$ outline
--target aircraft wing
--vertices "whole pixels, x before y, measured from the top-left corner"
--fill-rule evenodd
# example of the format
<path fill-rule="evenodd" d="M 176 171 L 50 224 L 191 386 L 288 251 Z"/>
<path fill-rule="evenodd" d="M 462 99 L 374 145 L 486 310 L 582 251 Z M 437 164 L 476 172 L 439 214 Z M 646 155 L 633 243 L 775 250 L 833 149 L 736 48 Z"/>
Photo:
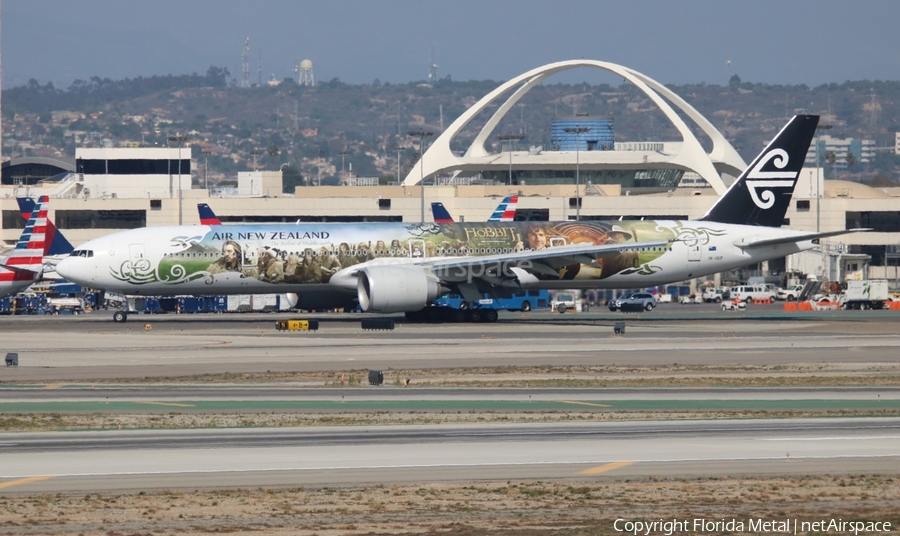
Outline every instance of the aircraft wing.
<path fill-rule="evenodd" d="M 601 267 L 595 260 L 615 256 L 625 251 L 637 251 L 648 248 L 669 246 L 669 241 L 647 241 L 598 245 L 588 244 L 577 244 L 558 246 L 540 250 L 525 250 L 511 253 L 488 255 L 473 257 L 460 257 L 433 259 L 424 259 L 416 264 L 430 267 L 434 274 L 444 281 L 452 282 L 475 278 L 495 280 L 513 279 L 515 275 L 509 269 L 518 268 L 536 275 L 550 275 L 556 277 L 560 268 L 576 263 L 588 265 L 597 268 Z"/>
<path fill-rule="evenodd" d="M 773 238 L 755 240 L 751 238 L 747 242 L 739 241 L 735 242 L 735 246 L 742 248 L 748 248 L 761 247 L 814 240 L 847 234 L 872 231 L 872 228 L 857 228 L 844 230 L 814 233 L 810 233 L 784 236 Z"/>

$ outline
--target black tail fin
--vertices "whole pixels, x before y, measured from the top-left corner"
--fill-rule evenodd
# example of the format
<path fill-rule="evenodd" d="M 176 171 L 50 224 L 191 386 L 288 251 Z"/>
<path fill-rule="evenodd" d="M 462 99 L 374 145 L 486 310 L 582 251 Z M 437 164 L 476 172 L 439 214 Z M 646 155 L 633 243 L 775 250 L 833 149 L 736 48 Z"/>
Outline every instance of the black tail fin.
<path fill-rule="evenodd" d="M 723 223 L 778 227 L 782 225 L 800 172 L 818 123 L 819 115 L 798 115 L 793 118 L 755 159 L 726 192 L 700 220 Z"/>

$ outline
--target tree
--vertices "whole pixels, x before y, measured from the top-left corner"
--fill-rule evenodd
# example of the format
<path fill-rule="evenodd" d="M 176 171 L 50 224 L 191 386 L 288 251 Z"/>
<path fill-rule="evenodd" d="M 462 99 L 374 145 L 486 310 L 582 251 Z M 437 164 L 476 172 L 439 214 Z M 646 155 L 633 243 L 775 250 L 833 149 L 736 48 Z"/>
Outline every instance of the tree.
<path fill-rule="evenodd" d="M 847 163 L 848 168 L 854 166 L 852 165 L 856 162 L 856 158 L 855 156 L 852 152 L 848 151 L 845 158 Z"/>
<path fill-rule="evenodd" d="M 832 151 L 826 151 L 824 155 L 825 156 L 825 160 L 828 164 L 830 166 L 834 166 L 835 163 L 837 158 L 836 159 L 836 154 Z"/>
<path fill-rule="evenodd" d="M 282 173 L 283 193 L 293 194 L 296 187 L 305 185 L 306 182 L 300 171 L 291 165 L 284 165 L 281 169 Z"/>

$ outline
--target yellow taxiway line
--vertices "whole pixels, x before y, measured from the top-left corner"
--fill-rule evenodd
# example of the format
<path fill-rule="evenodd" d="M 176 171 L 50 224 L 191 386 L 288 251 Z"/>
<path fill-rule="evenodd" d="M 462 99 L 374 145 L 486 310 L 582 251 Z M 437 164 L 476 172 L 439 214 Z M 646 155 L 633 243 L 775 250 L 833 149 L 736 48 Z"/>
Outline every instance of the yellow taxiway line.
<path fill-rule="evenodd" d="M 54 477 L 54 475 L 41 475 L 39 476 L 34 476 L 11 481 L 0 483 L 0 489 L 41 481 L 49 479 Z"/>
<path fill-rule="evenodd" d="M 603 473 L 620 468 L 632 465 L 637 462 L 633 461 L 621 461 L 619 462 L 614 462 L 580 471 L 578 474 L 581 475 L 595 475 Z"/>

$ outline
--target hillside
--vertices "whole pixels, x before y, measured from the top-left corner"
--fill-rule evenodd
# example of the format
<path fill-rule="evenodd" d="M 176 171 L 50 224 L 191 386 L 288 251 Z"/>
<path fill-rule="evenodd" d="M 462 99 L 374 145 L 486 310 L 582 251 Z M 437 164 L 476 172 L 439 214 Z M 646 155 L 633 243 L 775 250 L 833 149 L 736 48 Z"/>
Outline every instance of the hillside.
<path fill-rule="evenodd" d="M 401 176 L 418 159 L 418 147 L 407 131 L 422 128 L 437 132 L 472 105 L 501 82 L 440 80 L 432 86 L 419 83 L 349 85 L 335 79 L 311 88 L 284 81 L 280 85 L 246 88 L 228 87 L 228 70 L 211 67 L 206 74 L 115 80 L 94 78 L 76 83 L 64 90 L 35 82 L 3 91 L 4 156 L 73 156 L 76 146 L 124 145 L 165 146 L 167 136 L 187 132 L 195 149 L 195 180 L 208 157 L 210 180 L 233 179 L 237 171 L 251 168 L 255 158 L 258 169 L 280 169 L 284 164 L 293 184 L 320 177 L 324 183 L 336 181 L 342 164 L 355 175 L 397 177 L 397 147 L 401 148 Z M 900 160 L 893 155 L 894 133 L 900 129 L 900 81 L 859 81 L 813 87 L 754 84 L 733 77 L 729 86 L 701 85 L 668 86 L 717 126 L 748 162 L 772 135 L 795 113 L 820 113 L 832 136 L 874 139 L 879 149 L 874 163 L 857 163 L 840 176 L 849 180 L 896 179 Z M 674 140 L 680 137 L 661 112 L 636 88 L 626 83 L 619 86 L 575 84 L 550 84 L 531 90 L 495 132 L 526 134 L 520 146 L 549 144 L 549 125 L 553 117 L 583 113 L 615 119 L 617 141 Z M 462 141 L 471 141 L 484 119 L 474 122 Z M 465 143 L 453 148 L 464 151 Z M 498 147 L 498 139 L 488 141 Z"/>

